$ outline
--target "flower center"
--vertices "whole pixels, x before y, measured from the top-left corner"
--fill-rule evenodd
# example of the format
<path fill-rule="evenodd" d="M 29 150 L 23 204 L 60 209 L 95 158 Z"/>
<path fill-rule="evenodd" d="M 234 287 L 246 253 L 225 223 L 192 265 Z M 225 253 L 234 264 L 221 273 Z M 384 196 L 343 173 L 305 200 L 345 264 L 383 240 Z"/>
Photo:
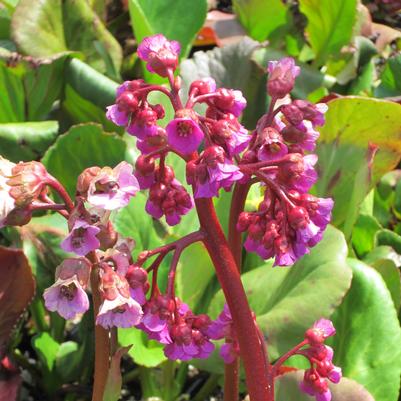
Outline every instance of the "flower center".
<path fill-rule="evenodd" d="M 65 298 L 69 301 L 72 301 L 76 295 L 77 289 L 76 285 L 73 283 L 72 283 L 68 285 L 62 285 L 60 289 L 60 295 Z"/>
<path fill-rule="evenodd" d="M 180 137 L 186 137 L 190 134 L 192 133 L 192 124 L 186 121 L 179 121 L 177 127 L 177 132 Z"/>

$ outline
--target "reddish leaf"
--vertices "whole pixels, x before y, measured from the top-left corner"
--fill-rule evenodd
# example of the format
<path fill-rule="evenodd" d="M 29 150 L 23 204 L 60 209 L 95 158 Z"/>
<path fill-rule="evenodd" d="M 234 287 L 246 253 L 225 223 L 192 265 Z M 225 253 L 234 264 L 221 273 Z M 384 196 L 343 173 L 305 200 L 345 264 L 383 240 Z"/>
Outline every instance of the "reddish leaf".
<path fill-rule="evenodd" d="M 14 327 L 23 312 L 33 298 L 35 291 L 35 283 L 30 266 L 22 250 L 0 247 L 0 357 L 3 356 L 7 342 Z"/>

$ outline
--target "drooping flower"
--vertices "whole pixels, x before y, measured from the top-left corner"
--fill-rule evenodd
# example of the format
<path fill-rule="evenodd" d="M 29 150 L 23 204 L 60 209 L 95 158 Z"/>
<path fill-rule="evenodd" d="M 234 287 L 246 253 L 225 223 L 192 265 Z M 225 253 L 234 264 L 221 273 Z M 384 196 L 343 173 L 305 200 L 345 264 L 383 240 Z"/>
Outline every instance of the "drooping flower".
<path fill-rule="evenodd" d="M 163 182 L 157 182 L 150 187 L 148 200 L 145 207 L 146 212 L 156 219 L 160 219 L 164 214 L 167 224 L 173 226 L 177 224 L 181 221 L 181 217 L 189 212 L 193 206 L 193 200 L 186 190 L 179 181 L 174 178 Z"/>
<path fill-rule="evenodd" d="M 238 167 L 228 159 L 225 155 L 224 149 L 218 146 L 212 146 L 205 149 L 205 150 L 198 159 L 187 164 L 187 183 L 195 186 L 194 197 L 197 198 L 210 198 L 218 195 L 220 188 L 223 188 L 228 191 L 235 182 L 243 178 L 243 174 Z"/>
<path fill-rule="evenodd" d="M 235 117 L 239 117 L 246 106 L 247 102 L 240 90 L 235 90 L 223 88 L 219 88 L 215 93 L 215 95 L 210 102 L 212 105 L 225 113 L 229 113 L 235 116 Z"/>
<path fill-rule="evenodd" d="M 132 298 L 128 297 L 126 298 L 119 294 L 115 299 L 110 300 L 106 298 L 103 301 L 101 305 L 95 323 L 107 329 L 114 327 L 127 328 L 137 325 L 140 321 L 143 314 L 142 309 L 140 304 Z"/>
<path fill-rule="evenodd" d="M 80 256 L 84 256 L 90 252 L 100 247 L 100 242 L 96 235 L 100 232 L 100 228 L 96 226 L 89 224 L 86 220 L 77 219 L 74 224 L 69 234 L 60 245 L 62 249 L 68 252 L 73 252 Z"/>
<path fill-rule="evenodd" d="M 96 176 L 89 182 L 87 193 L 87 200 L 94 206 L 107 210 L 115 210 L 126 206 L 129 202 L 130 198 L 136 194 L 140 190 L 138 181 L 133 173 L 133 167 L 129 164 L 125 162 L 122 162 L 113 169 L 106 167 L 100 170 Z"/>
<path fill-rule="evenodd" d="M 73 319 L 79 314 L 85 313 L 89 308 L 89 301 L 85 289 L 88 285 L 90 268 L 90 262 L 84 258 L 70 258 L 63 261 L 56 271 L 56 281 L 51 287 L 47 288 L 44 292 L 45 305 L 48 310 L 58 312 L 64 319 Z"/>
<path fill-rule="evenodd" d="M 175 150 L 184 154 L 189 154 L 197 150 L 204 137 L 204 133 L 198 124 L 196 115 L 192 110 L 184 109 L 177 112 L 175 117 L 166 127 L 167 137 L 169 145 Z"/>
<path fill-rule="evenodd" d="M 180 44 L 176 41 L 168 41 L 161 33 L 144 38 L 139 46 L 137 51 L 139 58 L 146 62 L 146 67 L 149 71 L 157 74 L 163 77 L 168 77 L 168 70 L 176 70 L 178 63 L 178 56 L 180 52 Z"/>
<path fill-rule="evenodd" d="M 268 70 L 269 76 L 268 78 L 267 89 L 270 96 L 276 99 L 280 99 L 284 97 L 291 92 L 294 86 L 295 78 L 299 75 L 300 71 L 299 67 L 295 65 L 294 59 L 288 57 L 282 59 L 278 61 L 269 61 L 268 66 Z"/>

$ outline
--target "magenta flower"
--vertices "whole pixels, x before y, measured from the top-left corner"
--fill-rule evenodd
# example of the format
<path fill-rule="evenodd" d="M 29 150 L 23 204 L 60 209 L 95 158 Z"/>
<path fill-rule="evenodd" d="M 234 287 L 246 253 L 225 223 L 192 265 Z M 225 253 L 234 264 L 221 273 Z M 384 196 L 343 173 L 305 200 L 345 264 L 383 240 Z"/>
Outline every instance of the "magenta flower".
<path fill-rule="evenodd" d="M 100 247 L 100 243 L 98 238 L 95 236 L 101 231 L 98 227 L 91 225 L 85 221 L 78 218 L 75 222 L 71 231 L 67 237 L 60 245 L 62 249 L 68 252 L 73 252 L 80 256 L 84 256 L 90 252 Z"/>
<path fill-rule="evenodd" d="M 230 336 L 232 333 L 233 328 L 232 324 L 232 317 L 231 313 L 227 304 L 225 304 L 223 310 L 220 314 L 216 320 L 212 321 L 207 330 L 207 335 L 214 340 L 218 340 Z"/>
<path fill-rule="evenodd" d="M 140 321 L 143 314 L 141 305 L 133 299 L 124 297 L 119 294 L 114 300 L 104 299 L 101 305 L 95 323 L 107 329 L 114 327 L 128 328 L 137 325 Z"/>
<path fill-rule="evenodd" d="M 226 150 L 227 154 L 230 158 L 242 152 L 248 145 L 250 141 L 251 137 L 248 133 L 248 129 L 245 129 L 234 117 L 230 119 L 223 119 L 216 122 L 213 126 L 211 130 L 213 140 L 217 145 L 221 146 Z"/>
<path fill-rule="evenodd" d="M 191 84 L 189 92 L 190 93 L 196 90 L 196 95 L 203 95 L 215 92 L 217 87 L 216 83 L 214 79 L 210 77 L 206 77 L 198 80 L 193 81 Z"/>
<path fill-rule="evenodd" d="M 191 197 L 178 180 L 174 179 L 170 183 L 162 184 L 157 182 L 151 186 L 149 193 L 149 198 L 145 207 L 146 212 L 156 219 L 160 219 L 164 215 L 167 223 L 171 226 L 178 224 L 181 220 L 181 216 L 186 214 L 193 208 L 193 201 Z"/>
<path fill-rule="evenodd" d="M 233 362 L 240 355 L 239 351 L 239 347 L 237 342 L 226 342 L 221 346 L 220 351 L 219 353 L 225 364 L 229 364 Z"/>
<path fill-rule="evenodd" d="M 329 337 L 335 335 L 336 331 L 331 321 L 327 319 L 322 318 L 313 324 L 312 328 L 308 329 L 305 334 L 305 337 L 312 345 L 317 344 L 321 344 Z"/>
<path fill-rule="evenodd" d="M 265 128 L 262 132 L 259 138 L 259 142 L 260 142 L 258 151 L 257 156 L 260 161 L 272 161 L 280 159 L 288 153 L 288 149 L 284 142 L 282 137 L 275 129 L 271 128 Z"/>
<path fill-rule="evenodd" d="M 317 376 L 312 372 L 306 371 L 304 376 L 304 380 L 300 384 L 300 389 L 305 393 L 311 396 L 315 396 L 316 401 L 331 401 L 332 396 L 326 381 L 317 375 Z"/>
<path fill-rule="evenodd" d="M 288 57 L 282 59 L 278 61 L 269 61 L 268 66 L 268 70 L 269 76 L 268 78 L 267 89 L 270 96 L 276 99 L 282 98 L 289 94 L 294 87 L 295 79 L 301 71 L 299 67 L 295 65 L 294 59 Z"/>
<path fill-rule="evenodd" d="M 230 113 L 236 117 L 239 117 L 246 106 L 247 102 L 240 90 L 236 90 L 221 88 L 216 91 L 216 95 L 213 99 L 212 104 L 220 110 L 226 113 Z"/>
<path fill-rule="evenodd" d="M 48 310 L 58 312 L 64 319 L 71 319 L 75 318 L 77 314 L 85 313 L 89 307 L 89 302 L 88 297 L 85 291 L 89 281 L 90 268 L 91 264 L 86 258 L 68 258 L 63 261 L 61 265 L 56 268 L 56 281 L 51 287 L 47 288 L 44 292 L 45 305 Z"/>
<path fill-rule="evenodd" d="M 172 360 L 181 360 L 185 361 L 190 360 L 195 358 L 199 358 L 203 359 L 208 358 L 215 347 L 208 339 L 201 335 L 200 334 L 200 339 L 196 341 L 192 338 L 187 341 L 182 339 L 178 337 L 174 338 L 172 343 L 165 345 L 164 352 L 167 357 Z"/>
<path fill-rule="evenodd" d="M 195 120 L 188 116 L 184 116 L 180 117 L 176 116 L 166 127 L 167 137 L 169 145 L 175 150 L 184 154 L 189 154 L 197 150 L 204 137 L 204 133 L 203 132 Z"/>
<path fill-rule="evenodd" d="M 130 198 L 136 194 L 140 189 L 139 184 L 133 172 L 133 167 L 129 164 L 125 162 L 121 162 L 114 169 L 104 168 L 94 178 L 89 185 L 87 196 L 88 202 L 97 207 L 107 210 L 115 210 L 126 206 L 129 202 Z"/>
<path fill-rule="evenodd" d="M 176 70 L 178 63 L 178 56 L 180 52 L 180 44 L 176 41 L 169 41 L 161 34 L 155 34 L 157 35 L 150 36 L 143 39 L 137 50 L 139 58 L 146 62 L 146 67 L 150 72 L 155 73 L 163 77 L 168 77 L 168 70 Z"/>

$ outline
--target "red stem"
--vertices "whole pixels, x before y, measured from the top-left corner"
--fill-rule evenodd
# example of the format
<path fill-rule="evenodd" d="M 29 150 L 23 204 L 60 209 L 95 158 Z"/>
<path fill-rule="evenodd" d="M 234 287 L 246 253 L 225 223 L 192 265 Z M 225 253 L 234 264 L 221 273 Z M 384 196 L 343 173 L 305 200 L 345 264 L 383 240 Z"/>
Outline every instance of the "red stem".
<path fill-rule="evenodd" d="M 74 205 L 69 195 L 65 189 L 58 180 L 51 176 L 48 182 L 47 180 L 47 184 L 55 190 L 60 196 L 63 200 L 65 204 L 68 211 L 70 212 L 74 207 Z"/>
<path fill-rule="evenodd" d="M 94 377 L 92 401 L 103 401 L 104 391 L 109 369 L 109 364 L 111 352 L 111 346 L 109 338 L 109 332 L 101 326 L 95 324 L 95 354 Z M 99 270 L 97 266 L 97 258 L 94 252 L 90 253 L 89 258 L 93 264 L 91 275 L 91 284 L 93 304 L 94 314 L 94 319 L 96 319 L 101 303 L 101 299 L 99 287 L 100 283 Z"/>
<path fill-rule="evenodd" d="M 196 199 L 195 202 L 201 227 L 206 234 L 204 242 L 215 267 L 216 273 L 224 293 L 226 300 L 231 312 L 235 329 L 237 334 L 245 370 L 247 386 L 251 401 L 265 401 L 269 400 L 269 391 L 264 356 L 261 350 L 258 334 L 255 325 L 254 321 L 241 280 L 239 272 L 235 261 L 216 215 L 214 207 L 211 199 Z"/>
<path fill-rule="evenodd" d="M 285 361 L 294 355 L 303 347 L 308 344 L 308 340 L 303 340 L 302 342 L 297 345 L 285 354 L 278 359 L 274 364 L 271 373 L 273 381 L 274 381 L 274 379 L 277 375 L 279 369 Z"/>

